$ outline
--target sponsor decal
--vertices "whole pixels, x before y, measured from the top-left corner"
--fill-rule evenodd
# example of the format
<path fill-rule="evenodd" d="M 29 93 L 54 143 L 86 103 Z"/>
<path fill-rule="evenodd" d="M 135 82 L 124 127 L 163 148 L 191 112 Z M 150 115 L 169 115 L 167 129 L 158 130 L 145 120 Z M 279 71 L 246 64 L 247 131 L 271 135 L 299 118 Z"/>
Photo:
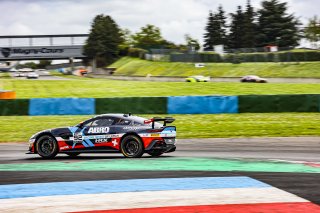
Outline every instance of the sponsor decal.
<path fill-rule="evenodd" d="M 90 139 L 88 140 L 97 139 L 103 139 L 114 138 L 118 138 L 123 136 L 125 134 L 110 134 L 106 135 L 95 135 L 83 136 L 83 140 Z"/>
<path fill-rule="evenodd" d="M 176 137 L 176 133 L 165 133 L 157 134 L 151 133 L 153 134 L 139 134 L 140 137 Z"/>
<path fill-rule="evenodd" d="M 95 140 L 95 143 L 104 143 L 109 142 L 108 139 L 109 138 L 105 138 L 103 139 L 99 139 Z M 114 139 L 110 142 L 112 143 L 114 147 L 118 145 L 117 139 Z"/>
<path fill-rule="evenodd" d="M 173 127 L 167 127 L 163 130 L 168 131 L 175 131 L 175 128 Z"/>
<path fill-rule="evenodd" d="M 4 57 L 7 58 L 11 55 L 18 54 L 27 55 L 31 54 L 35 55 L 40 54 L 60 54 L 64 52 L 64 49 L 58 48 L 34 48 L 30 49 L 14 48 L 1 48 L 1 52 Z"/>
<path fill-rule="evenodd" d="M 96 139 L 95 142 L 96 143 L 103 143 L 108 142 L 108 138 L 98 138 L 100 139 Z"/>
<path fill-rule="evenodd" d="M 88 131 L 88 133 L 108 133 L 109 131 L 109 127 L 90 127 Z"/>
<path fill-rule="evenodd" d="M 112 143 L 114 147 L 118 145 L 118 143 L 116 139 L 115 139 L 111 141 L 113 142 Z"/>
<path fill-rule="evenodd" d="M 146 127 L 123 127 L 123 130 L 136 130 L 143 129 Z"/>
<path fill-rule="evenodd" d="M 89 136 L 83 136 L 83 138 L 84 140 L 89 139 L 89 140 L 94 139 L 100 139 L 109 138 L 105 135 L 93 135 Z"/>
<path fill-rule="evenodd" d="M 2 48 L 1 51 L 2 55 L 6 58 L 10 56 L 11 52 L 11 48 Z"/>
<path fill-rule="evenodd" d="M 75 134 L 74 132 L 73 141 L 76 143 L 82 143 L 83 139 L 83 136 L 81 132 L 76 132 Z"/>
<path fill-rule="evenodd" d="M 161 137 L 175 137 L 177 135 L 174 133 L 170 134 L 161 134 Z"/>

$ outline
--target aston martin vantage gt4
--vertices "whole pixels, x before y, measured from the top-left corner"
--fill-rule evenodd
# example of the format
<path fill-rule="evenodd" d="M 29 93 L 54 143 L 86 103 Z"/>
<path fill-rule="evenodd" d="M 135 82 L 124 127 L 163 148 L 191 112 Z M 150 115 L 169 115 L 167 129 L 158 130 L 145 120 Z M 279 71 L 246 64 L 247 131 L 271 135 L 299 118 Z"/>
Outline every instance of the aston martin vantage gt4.
<path fill-rule="evenodd" d="M 155 157 L 162 155 L 164 153 L 172 152 L 176 150 L 176 126 L 167 126 L 168 123 L 172 123 L 175 119 L 171 117 L 162 118 L 158 117 L 147 119 L 129 114 L 102 114 L 89 119 L 74 126 L 44 130 L 33 135 L 29 141 L 29 150 L 28 154 L 38 154 L 45 159 L 53 158 L 59 153 L 64 153 L 74 158 L 81 153 L 100 153 L 121 152 L 125 157 L 132 158 L 139 158 L 145 153 Z"/>

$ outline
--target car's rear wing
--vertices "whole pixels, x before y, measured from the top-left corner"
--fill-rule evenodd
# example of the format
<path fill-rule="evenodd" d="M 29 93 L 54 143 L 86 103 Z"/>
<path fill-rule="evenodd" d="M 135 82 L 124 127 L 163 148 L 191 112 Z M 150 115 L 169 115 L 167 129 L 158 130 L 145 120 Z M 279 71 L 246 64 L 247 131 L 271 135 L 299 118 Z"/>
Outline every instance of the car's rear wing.
<path fill-rule="evenodd" d="M 154 117 L 154 118 L 147 120 L 144 121 L 145 124 L 152 123 L 152 127 L 154 130 L 154 126 L 155 122 L 162 121 L 164 122 L 163 126 L 166 126 L 167 123 L 171 123 L 175 121 L 175 119 L 171 117 L 167 117 L 163 118 L 159 117 Z"/>

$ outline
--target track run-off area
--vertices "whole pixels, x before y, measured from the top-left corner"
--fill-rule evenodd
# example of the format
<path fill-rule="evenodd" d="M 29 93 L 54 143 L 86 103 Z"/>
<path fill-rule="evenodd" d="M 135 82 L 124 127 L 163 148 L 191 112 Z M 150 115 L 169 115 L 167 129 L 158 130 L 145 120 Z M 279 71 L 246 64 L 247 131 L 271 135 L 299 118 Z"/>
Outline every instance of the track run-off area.
<path fill-rule="evenodd" d="M 24 143 L 0 143 L 0 212 L 141 212 L 314 212 L 320 212 L 320 137 L 291 137 L 289 138 L 236 138 L 204 139 L 181 139 L 177 141 L 177 151 L 154 159 L 146 154 L 141 159 L 126 159 L 120 154 L 82 154 L 74 159 L 60 153 L 54 160 L 43 160 L 37 155 L 26 155 L 28 144 Z"/>

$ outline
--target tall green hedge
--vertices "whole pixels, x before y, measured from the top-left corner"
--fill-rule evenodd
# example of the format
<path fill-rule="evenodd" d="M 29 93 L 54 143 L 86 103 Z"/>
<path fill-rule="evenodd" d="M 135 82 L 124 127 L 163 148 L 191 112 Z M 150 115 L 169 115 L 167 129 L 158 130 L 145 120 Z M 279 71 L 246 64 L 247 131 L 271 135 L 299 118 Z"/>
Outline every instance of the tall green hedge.
<path fill-rule="evenodd" d="M 12 100 L 0 100 L 0 114 L 1 116 L 12 115 L 28 115 L 29 113 L 29 99 L 16 99 Z"/>
<path fill-rule="evenodd" d="M 276 112 L 320 112 L 320 95 L 310 94 L 312 95 L 243 95 L 238 97 L 239 103 L 238 110 L 239 108 L 239 113 L 253 113 Z"/>
<path fill-rule="evenodd" d="M 320 61 L 320 51 L 306 51 L 304 52 L 289 52 L 255 53 L 233 53 L 227 54 L 222 57 L 218 54 L 207 53 L 193 54 L 170 54 L 170 62 L 200 62 L 207 63 L 214 62 L 212 63 L 223 62 L 231 63 L 252 62 L 292 62 L 315 61 Z"/>
<path fill-rule="evenodd" d="M 173 62 L 193 62 L 197 63 L 198 62 L 203 62 L 207 63 L 212 62 L 224 62 L 219 54 L 211 54 L 201 53 L 199 54 L 171 54 L 170 57 L 170 61 Z"/>

